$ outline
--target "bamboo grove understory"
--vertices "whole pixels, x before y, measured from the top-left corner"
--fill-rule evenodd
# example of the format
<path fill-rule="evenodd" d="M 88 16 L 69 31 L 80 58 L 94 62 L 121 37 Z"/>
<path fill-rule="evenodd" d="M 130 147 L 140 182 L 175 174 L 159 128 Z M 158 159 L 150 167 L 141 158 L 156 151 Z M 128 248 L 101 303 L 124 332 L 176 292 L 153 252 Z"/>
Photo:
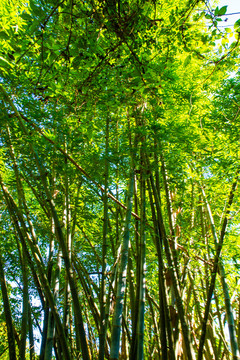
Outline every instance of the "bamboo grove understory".
<path fill-rule="evenodd" d="M 21 360 L 105 360 L 127 359 L 134 360 L 221 360 L 240 359 L 240 272 L 239 209 L 240 201 L 238 185 L 240 164 L 239 160 L 240 106 L 239 48 L 240 20 L 231 27 L 221 26 L 228 15 L 227 6 L 220 7 L 208 1 L 190 0 L 161 1 L 155 0 L 49 0 L 1 0 L 0 12 L 0 239 L 0 359 Z"/>

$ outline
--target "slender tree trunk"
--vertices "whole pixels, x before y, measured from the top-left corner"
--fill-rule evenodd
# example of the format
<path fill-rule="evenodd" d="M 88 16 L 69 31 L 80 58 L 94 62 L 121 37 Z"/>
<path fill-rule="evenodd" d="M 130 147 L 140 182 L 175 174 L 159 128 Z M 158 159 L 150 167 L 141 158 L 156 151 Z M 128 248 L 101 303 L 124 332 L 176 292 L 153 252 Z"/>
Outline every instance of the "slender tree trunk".
<path fill-rule="evenodd" d="M 70 181 L 68 173 L 68 160 L 69 159 L 65 158 L 65 199 L 63 219 L 64 230 L 65 240 L 69 258 L 70 264 L 72 263 L 72 253 L 71 220 L 70 194 L 69 183 Z M 66 337 L 70 339 L 69 340 L 70 343 L 72 338 L 69 338 L 70 326 L 71 301 L 70 287 L 67 275 L 65 280 L 64 297 L 64 305 L 63 322 L 64 324 Z M 67 141 L 65 141 L 65 152 L 68 153 L 67 145 Z M 72 272 L 72 264 L 71 266 L 71 274 Z"/>
<path fill-rule="evenodd" d="M 41 336 L 41 346 L 40 351 L 39 360 L 45 360 L 44 357 L 45 350 L 46 346 L 47 338 L 47 333 L 49 318 L 49 313 L 50 311 L 48 301 L 46 301 L 45 304 L 43 320 L 43 328 Z"/>
<path fill-rule="evenodd" d="M 17 360 L 16 356 L 15 341 L 14 331 L 11 312 L 10 304 L 8 296 L 7 286 L 6 284 L 3 265 L 2 260 L 2 256 L 0 252 L 0 281 L 2 294 L 4 310 L 5 317 L 6 321 L 7 329 L 8 340 L 9 358 L 11 360 Z"/>
<path fill-rule="evenodd" d="M 33 327 L 31 313 L 31 307 L 29 302 L 28 304 L 28 320 L 29 338 L 29 346 L 30 360 L 35 360 L 35 356 L 34 341 Z"/>
<path fill-rule="evenodd" d="M 48 342 L 48 330 L 51 320 L 51 310 L 49 309 L 49 305 L 47 301 L 46 300 L 46 305 L 44 309 L 44 317 L 43 326 L 42 337 L 41 348 L 39 358 L 39 360 L 47 360 L 49 359 L 44 357 L 46 357 L 46 349 Z M 50 236 L 49 253 L 48 257 L 47 276 L 49 286 L 51 286 L 52 278 L 52 267 L 54 247 L 54 236 L 53 238 L 54 230 L 54 226 L 52 218 L 51 220 L 51 232 Z M 51 359 L 52 353 L 51 351 L 50 355 L 50 359 Z"/>
<path fill-rule="evenodd" d="M 168 181 L 168 178 L 165 163 L 163 156 L 163 154 L 161 154 L 162 169 L 162 173 L 165 191 L 166 196 L 167 208 L 169 222 L 170 236 L 171 241 L 170 248 L 171 251 L 174 264 L 176 273 L 177 275 L 178 287 L 181 288 L 179 280 L 180 276 L 179 273 L 176 246 L 175 230 L 174 227 L 175 223 L 173 215 L 172 203 L 171 198 Z"/>
<path fill-rule="evenodd" d="M 152 318 L 152 320 L 154 331 L 154 338 L 153 340 L 156 346 L 158 357 L 157 359 L 160 360 L 161 358 L 161 345 L 160 338 L 159 327 L 157 321 L 158 317 L 155 311 L 154 310 L 152 297 L 151 299 L 149 295 L 147 289 L 146 290 L 146 298 L 148 301 L 149 306 Z M 159 314 L 160 307 L 156 305 L 155 303 L 155 308 L 157 306 L 157 311 Z"/>
<path fill-rule="evenodd" d="M 137 326 L 139 307 L 140 284 L 140 273 L 139 275 L 140 268 L 139 263 L 140 259 L 139 236 L 140 238 L 139 229 L 139 220 L 135 218 L 135 230 L 134 235 L 136 252 L 135 256 L 136 260 L 136 280 L 137 278 L 135 289 L 133 289 L 133 284 L 135 281 L 133 273 L 133 266 L 132 259 L 129 259 L 128 269 L 131 265 L 132 273 L 131 275 L 132 279 L 132 284 L 130 281 L 130 289 L 132 302 L 134 298 L 134 303 L 132 303 L 132 336 L 130 352 L 130 360 L 136 359 L 137 345 Z M 134 212 L 138 215 L 138 193 L 137 176 L 135 173 L 134 180 Z M 135 136 L 135 147 L 137 147 L 137 142 Z M 135 296 L 134 294 L 135 291 Z"/>
<path fill-rule="evenodd" d="M 160 327 L 160 331 L 161 349 L 162 357 L 167 359 L 168 355 L 167 335 L 166 312 L 168 311 L 166 307 L 167 302 L 166 301 L 166 290 L 164 280 L 164 267 L 162 255 L 162 244 L 160 239 L 159 230 L 158 226 L 159 226 L 157 219 L 153 201 L 153 196 L 151 190 L 151 186 L 149 178 L 148 180 L 148 190 L 151 208 L 152 212 L 152 216 L 154 227 L 154 232 L 155 244 L 157 253 L 158 261 L 158 275 L 159 297 L 159 303 Z M 173 350 L 169 352 L 174 354 Z M 169 323 L 170 326 L 170 320 Z"/>
<path fill-rule="evenodd" d="M 218 351 L 218 358 L 220 358 L 221 344 L 221 343 L 222 342 L 224 346 L 224 350 L 226 354 L 226 356 L 228 356 L 229 350 L 228 345 L 225 339 L 224 328 L 223 326 L 221 316 L 222 318 L 222 312 L 221 314 L 218 300 L 218 296 L 216 292 L 216 290 L 214 290 L 214 300 L 215 300 L 217 316 L 219 324 L 219 328 L 220 339 L 221 341 L 219 344 Z"/>
<path fill-rule="evenodd" d="M 220 258 L 223 243 L 228 221 L 228 216 L 230 212 L 230 208 L 232 204 L 238 181 L 238 171 L 235 179 L 232 185 L 229 196 L 227 204 L 227 208 L 224 220 L 222 225 L 221 232 L 219 241 L 217 234 L 210 206 L 208 203 L 203 187 L 202 189 L 202 193 L 205 203 L 207 211 L 209 218 L 211 229 L 216 249 L 216 253 L 215 255 L 211 281 L 208 291 L 208 295 L 207 302 L 205 306 L 205 310 L 204 319 L 202 325 L 202 330 L 199 347 L 198 354 L 198 360 L 202 360 L 203 354 L 203 350 L 206 334 L 207 322 L 210 309 L 211 302 L 212 296 L 215 286 L 215 281 L 217 273 L 219 269 L 223 271 L 223 266 L 219 268 Z M 239 351 L 236 336 L 233 317 L 229 296 L 227 286 L 223 272 L 221 278 L 223 286 L 225 305 L 227 315 L 231 348 L 233 355 L 233 360 L 237 360 L 239 356 Z"/>
<path fill-rule="evenodd" d="M 101 317 L 100 322 L 99 347 L 99 360 L 104 360 L 105 347 L 106 337 L 106 333 L 107 329 L 106 325 L 106 283 L 105 285 L 106 279 L 106 267 L 107 245 L 108 219 L 108 199 L 107 195 L 108 189 L 108 158 L 109 136 L 109 119 L 107 116 L 106 125 L 106 132 L 105 155 L 105 175 L 104 173 L 105 183 L 104 182 L 105 193 L 103 194 L 104 212 L 103 234 L 102 253 L 102 272 L 101 283 L 100 306 L 100 313 Z"/>
<path fill-rule="evenodd" d="M 135 289 L 134 282 L 135 282 L 133 266 L 133 250 L 131 246 L 129 250 L 130 250 L 128 264 L 128 276 L 129 292 L 131 315 L 131 320 L 132 324 L 134 323 L 135 309 Z M 133 333 L 132 335 L 132 342 L 133 340 Z"/>
<path fill-rule="evenodd" d="M 121 259 L 119 269 L 118 283 L 117 290 L 116 303 L 113 317 L 112 330 L 110 357 L 111 360 L 115 360 L 119 358 L 120 336 L 122 317 L 124 296 L 125 292 L 126 284 L 126 279 L 128 256 L 130 229 L 131 216 L 134 185 L 134 173 L 133 168 L 130 173 L 129 185 L 128 189 L 127 200 L 127 209 L 126 216 L 125 225 L 122 242 Z"/>
<path fill-rule="evenodd" d="M 23 284 L 23 295 L 22 316 L 21 333 L 21 337 L 19 353 L 19 357 L 23 360 L 25 360 L 26 343 L 27 339 L 28 319 L 29 302 L 28 289 L 28 271 L 26 257 L 24 251 L 22 251 L 22 264 Z"/>
<path fill-rule="evenodd" d="M 136 360 L 144 360 L 144 351 L 143 347 L 144 343 L 144 323 L 145 301 L 145 270 L 146 272 L 145 263 L 145 246 L 146 248 L 145 239 L 145 235 L 146 213 L 146 200 L 145 177 L 145 173 L 142 168 L 141 175 L 140 183 L 141 203 L 141 212 L 140 235 L 140 249 L 139 253 L 140 257 L 139 262 L 139 305 L 137 327 L 137 355 Z"/>
<path fill-rule="evenodd" d="M 225 305 L 227 320 L 229 332 L 230 342 L 233 355 L 233 360 L 238 360 L 239 358 L 239 350 L 236 333 L 236 329 L 234 321 L 234 319 L 229 292 L 228 286 L 226 280 L 225 272 L 224 267 L 220 258 L 218 265 L 220 276 L 222 288 L 223 289 Z"/>
<path fill-rule="evenodd" d="M 127 314 L 127 305 L 126 303 L 128 290 L 127 288 L 125 293 L 124 300 L 123 313 L 122 330 L 121 348 L 121 354 L 120 359 L 125 360 L 125 359 L 129 359 L 128 349 L 127 332 L 126 322 Z"/>
<path fill-rule="evenodd" d="M 52 356 L 52 352 L 54 344 L 54 340 L 55 324 L 54 317 L 52 311 L 50 311 L 49 315 L 48 324 L 47 335 L 47 339 L 45 349 L 44 360 L 51 360 Z M 52 277 L 52 285 L 54 294 L 54 298 L 57 299 L 59 292 L 60 275 L 61 271 L 61 255 L 60 251 L 58 251 L 57 260 L 57 266 L 55 271 Z"/>

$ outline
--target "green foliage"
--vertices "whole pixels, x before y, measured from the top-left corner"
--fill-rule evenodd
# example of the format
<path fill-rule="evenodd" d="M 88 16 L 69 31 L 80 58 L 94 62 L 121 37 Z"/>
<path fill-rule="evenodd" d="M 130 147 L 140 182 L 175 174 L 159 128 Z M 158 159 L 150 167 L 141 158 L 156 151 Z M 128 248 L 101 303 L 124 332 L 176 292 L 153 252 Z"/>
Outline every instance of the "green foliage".
<path fill-rule="evenodd" d="M 137 305 L 140 300 L 139 288 L 146 283 L 148 296 L 145 300 L 145 350 L 147 358 L 151 358 L 165 346 L 156 338 L 166 332 L 154 319 L 163 303 L 158 273 L 162 271 L 165 278 L 168 305 L 163 311 L 168 322 L 168 309 L 176 307 L 176 295 L 166 276 L 170 267 L 164 236 L 168 241 L 180 287 L 187 326 L 196 341 L 192 351 L 197 354 L 201 328 L 216 249 L 201 189 L 205 189 L 207 199 L 210 205 L 216 230 L 220 235 L 225 214 L 228 220 L 221 257 L 230 293 L 237 300 L 234 289 L 238 287 L 239 246 L 237 240 L 239 233 L 239 190 L 235 191 L 229 215 L 225 207 L 239 166 L 239 100 L 240 96 L 238 38 L 230 44 L 231 29 L 219 30 L 218 23 L 227 12 L 227 6 L 217 7 L 212 13 L 203 2 L 171 1 L 161 3 L 156 1 L 57 1 L 30 0 L 29 2 L 15 1 L 2 1 L 0 39 L 1 90 L 0 177 L 2 187 L 0 195 L 2 253 L 4 258 L 6 278 L 12 285 L 10 300 L 14 326 L 21 340 L 23 288 L 28 288 L 34 332 L 41 326 L 43 340 L 45 335 L 40 319 L 50 309 L 46 289 L 41 279 L 41 270 L 47 276 L 56 304 L 55 310 L 60 317 L 74 358 L 79 356 L 79 335 L 75 325 L 76 309 L 72 310 L 73 289 L 69 287 L 68 267 L 52 210 L 56 210 L 71 266 L 70 270 L 82 305 L 83 320 L 93 359 L 97 358 L 104 297 L 101 293 L 101 280 L 105 281 L 107 307 L 113 308 L 118 279 L 115 273 L 120 262 L 121 248 L 129 174 L 132 164 L 135 170 L 134 208 L 130 228 L 129 266 L 124 304 L 124 314 L 122 358 L 125 344 L 131 351 Z M 220 309 L 214 308 L 210 322 L 216 332 L 209 341 L 212 348 L 217 344 L 219 359 L 226 350 L 218 338 L 225 338 L 225 334 L 218 325 L 224 315 L 224 297 L 218 279 L 214 288 L 219 295 Z M 142 259 L 143 240 L 141 231 L 143 199 L 142 188 L 144 180 L 146 189 L 146 272 Z M 171 320 L 172 337 L 178 338 L 178 331 Z M 28 284 L 24 283 L 24 263 L 28 272 Z M 55 331 L 55 351 L 59 350 L 58 335 Z M 38 252 L 41 268 L 32 249 L 33 244 Z M 104 185 L 108 186 L 108 200 L 106 205 Z M 106 330 L 109 344 L 111 330 L 109 323 Z M 240 25 L 238 20 L 233 27 L 236 34 Z M 4 329 L 2 345 L 8 341 Z M 145 271 L 146 281 L 141 280 L 140 274 Z M 5 325 L 0 325 L 0 338 Z M 101 273 L 105 262 L 106 274 Z M 158 240 L 161 244 L 159 254 Z"/>

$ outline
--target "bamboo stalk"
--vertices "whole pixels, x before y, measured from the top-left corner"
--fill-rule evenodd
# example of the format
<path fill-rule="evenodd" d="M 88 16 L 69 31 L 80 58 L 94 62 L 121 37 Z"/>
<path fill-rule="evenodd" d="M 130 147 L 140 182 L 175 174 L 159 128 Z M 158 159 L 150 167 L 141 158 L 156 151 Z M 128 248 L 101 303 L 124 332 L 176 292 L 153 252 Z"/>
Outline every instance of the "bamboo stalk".
<path fill-rule="evenodd" d="M 101 283 L 100 306 L 100 322 L 99 345 L 99 355 L 98 360 L 104 360 L 105 347 L 107 327 L 106 329 L 106 294 L 105 296 L 106 290 L 106 268 L 107 262 L 106 258 L 107 254 L 107 250 L 108 220 L 108 199 L 107 195 L 108 183 L 108 171 L 109 173 L 108 164 L 108 159 L 109 137 L 109 119 L 107 116 L 106 125 L 106 131 L 105 154 L 105 171 L 104 176 L 105 180 L 104 185 L 105 191 L 103 195 L 104 211 L 103 233 L 102 252 L 102 270 Z"/>
<path fill-rule="evenodd" d="M 10 305 L 5 277 L 3 265 L 1 251 L 0 254 L 0 280 L 2 296 L 3 300 L 4 312 L 6 321 L 7 329 L 8 342 L 9 358 L 11 360 L 17 360 L 16 353 L 15 344 L 15 340 L 13 324 Z"/>
<path fill-rule="evenodd" d="M 122 240 L 122 244 L 121 257 L 119 269 L 119 274 L 117 291 L 116 302 L 113 318 L 110 357 L 111 360 L 115 360 L 119 358 L 120 337 L 122 317 L 124 295 L 126 287 L 126 276 L 127 272 L 128 252 L 129 246 L 130 226 L 131 218 L 132 202 L 134 186 L 134 172 L 132 168 L 131 170 L 129 180 L 129 184 L 127 196 L 127 209 L 125 222 L 125 226 Z"/>
<path fill-rule="evenodd" d="M 202 360 L 204 343 L 206 335 L 206 331 L 208 316 L 210 309 L 212 295 L 214 290 L 216 277 L 218 269 L 221 271 L 220 275 L 224 292 L 225 304 L 226 311 L 228 322 L 230 341 L 233 356 L 233 360 L 237 360 L 239 356 L 239 351 L 235 331 L 233 315 L 230 302 L 227 285 L 225 279 L 224 271 L 223 266 L 220 261 L 219 262 L 221 253 L 226 230 L 228 221 L 228 216 L 230 212 L 230 208 L 233 202 L 234 195 L 237 187 L 239 170 L 238 169 L 236 177 L 233 183 L 229 194 L 226 213 L 223 222 L 221 230 L 220 238 L 218 238 L 210 206 L 207 200 L 207 198 L 203 187 L 201 188 L 207 211 L 209 218 L 212 233 L 214 240 L 216 250 L 210 286 L 209 285 L 207 302 L 205 307 L 205 311 L 204 318 L 202 325 L 202 331 L 200 340 L 198 356 L 198 360 Z"/>

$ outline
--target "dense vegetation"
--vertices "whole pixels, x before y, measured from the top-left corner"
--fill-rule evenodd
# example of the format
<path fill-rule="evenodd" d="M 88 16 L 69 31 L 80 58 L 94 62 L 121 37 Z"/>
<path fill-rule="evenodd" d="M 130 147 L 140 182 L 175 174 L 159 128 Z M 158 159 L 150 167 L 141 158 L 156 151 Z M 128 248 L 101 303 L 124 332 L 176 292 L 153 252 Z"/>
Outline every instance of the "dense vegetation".
<path fill-rule="evenodd" d="M 1 0 L 0 59 L 0 184 L 0 286 L 0 359 L 83 360 L 125 359 L 198 360 L 239 359 L 240 334 L 239 233 L 239 210 L 240 200 L 238 186 L 240 117 L 239 44 L 240 22 L 229 28 L 219 26 L 227 11 L 227 6 L 211 8 L 207 0 L 121 0 L 29 0 Z"/>

